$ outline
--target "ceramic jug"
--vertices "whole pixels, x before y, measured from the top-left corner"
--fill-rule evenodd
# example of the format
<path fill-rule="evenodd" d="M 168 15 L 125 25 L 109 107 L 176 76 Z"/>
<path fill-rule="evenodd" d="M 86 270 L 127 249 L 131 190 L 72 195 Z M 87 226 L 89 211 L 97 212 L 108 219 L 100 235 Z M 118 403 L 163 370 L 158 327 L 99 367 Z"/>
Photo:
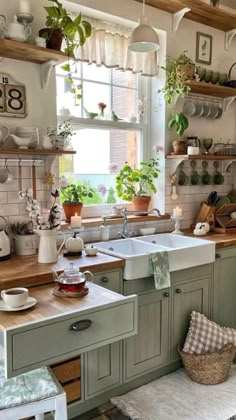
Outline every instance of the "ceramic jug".
<path fill-rule="evenodd" d="M 18 17 L 14 16 L 14 21 L 8 24 L 7 30 L 6 33 L 6 38 L 22 42 L 25 42 L 30 35 L 31 33 L 31 28 L 29 27 L 24 27 L 22 24 L 18 23 L 17 18 Z"/>
<path fill-rule="evenodd" d="M 39 230 L 35 231 L 40 237 L 38 255 L 38 262 L 41 263 L 52 263 L 57 262 L 58 256 L 58 255 L 64 244 L 65 240 L 65 238 L 58 250 L 57 247 L 56 241 L 57 235 L 57 231 L 55 230 L 51 230 L 45 229 L 47 230 Z"/>
<path fill-rule="evenodd" d="M 0 147 L 2 146 L 10 134 L 10 129 L 6 126 L 1 126 L 0 124 Z"/>

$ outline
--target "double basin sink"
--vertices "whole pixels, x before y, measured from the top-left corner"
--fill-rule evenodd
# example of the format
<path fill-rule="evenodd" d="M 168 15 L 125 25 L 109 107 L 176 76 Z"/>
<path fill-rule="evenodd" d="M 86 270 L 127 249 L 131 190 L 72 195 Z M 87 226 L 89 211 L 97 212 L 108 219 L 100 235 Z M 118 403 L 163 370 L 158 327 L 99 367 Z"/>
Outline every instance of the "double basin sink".
<path fill-rule="evenodd" d="M 215 243 L 209 240 L 194 238 L 173 234 L 165 233 L 126 239 L 115 240 L 97 243 L 96 246 L 100 252 L 123 259 L 125 260 L 125 264 L 123 276 L 125 280 L 132 280 L 147 277 L 150 275 L 150 258 L 151 254 L 167 251 L 169 259 L 169 267 L 171 272 L 215 262 Z"/>

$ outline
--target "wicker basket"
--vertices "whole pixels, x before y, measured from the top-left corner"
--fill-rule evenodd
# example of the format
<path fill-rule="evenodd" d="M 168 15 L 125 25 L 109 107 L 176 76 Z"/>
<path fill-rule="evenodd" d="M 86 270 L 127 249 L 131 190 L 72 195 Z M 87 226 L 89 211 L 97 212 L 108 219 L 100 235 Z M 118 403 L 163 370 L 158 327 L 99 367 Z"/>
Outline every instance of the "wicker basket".
<path fill-rule="evenodd" d="M 191 354 L 187 353 L 182 350 L 182 345 L 178 345 L 178 352 L 180 353 L 183 363 L 188 374 L 193 381 L 202 384 L 209 385 L 218 384 L 223 382 L 227 380 L 235 353 L 236 349 L 232 343 L 227 343 L 221 350 L 217 352 L 211 353 L 207 353 L 202 355 L 196 354 Z"/>

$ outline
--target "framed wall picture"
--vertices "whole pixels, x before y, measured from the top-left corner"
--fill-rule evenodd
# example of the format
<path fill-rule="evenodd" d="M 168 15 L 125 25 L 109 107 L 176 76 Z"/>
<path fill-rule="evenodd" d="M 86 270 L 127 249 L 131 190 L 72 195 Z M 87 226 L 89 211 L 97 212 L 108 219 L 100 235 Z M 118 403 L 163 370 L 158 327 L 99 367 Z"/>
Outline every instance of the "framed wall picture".
<path fill-rule="evenodd" d="M 199 32 L 197 32 L 196 47 L 196 62 L 208 65 L 210 65 L 212 61 L 212 36 L 210 35 Z"/>

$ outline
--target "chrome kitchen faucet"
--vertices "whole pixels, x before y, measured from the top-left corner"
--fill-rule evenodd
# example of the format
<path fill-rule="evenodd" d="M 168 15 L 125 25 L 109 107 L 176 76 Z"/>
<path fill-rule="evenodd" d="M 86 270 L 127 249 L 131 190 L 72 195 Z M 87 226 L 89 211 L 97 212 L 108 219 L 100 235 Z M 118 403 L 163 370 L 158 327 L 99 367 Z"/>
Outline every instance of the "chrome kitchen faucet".
<path fill-rule="evenodd" d="M 129 231 L 128 222 L 128 214 L 141 214 L 145 213 L 149 214 L 151 213 L 155 213 L 158 215 L 156 216 L 161 216 L 159 209 L 155 208 L 149 210 L 144 212 L 145 211 L 133 210 L 127 210 L 126 206 L 122 211 L 123 219 L 123 223 L 122 230 L 116 235 L 118 236 L 125 239 L 125 238 L 129 238 L 136 234 L 136 232 L 134 231 Z"/>

